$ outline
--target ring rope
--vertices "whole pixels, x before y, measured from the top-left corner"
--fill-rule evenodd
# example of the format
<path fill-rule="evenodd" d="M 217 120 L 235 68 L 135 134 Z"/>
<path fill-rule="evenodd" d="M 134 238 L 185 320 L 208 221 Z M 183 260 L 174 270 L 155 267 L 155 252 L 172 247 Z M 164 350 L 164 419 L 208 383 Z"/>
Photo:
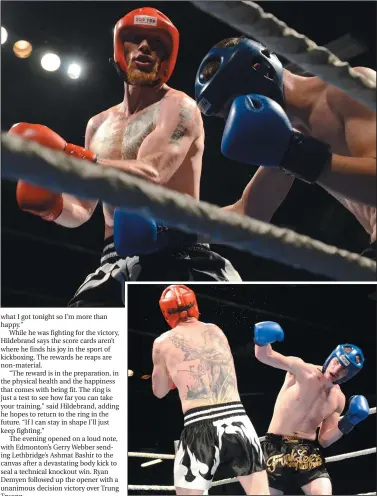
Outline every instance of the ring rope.
<path fill-rule="evenodd" d="M 104 168 L 87 161 L 74 158 L 62 152 L 43 147 L 38 144 L 3 132 L 1 136 L 2 150 L 2 173 L 4 178 L 16 180 L 20 178 L 29 182 L 58 192 L 62 191 L 82 197 L 102 200 L 112 205 L 138 211 L 143 215 L 158 219 L 170 226 L 207 237 L 210 242 L 226 245 L 286 264 L 337 280 L 364 281 L 376 281 L 376 262 L 369 259 L 296 233 L 292 230 L 280 228 L 245 216 L 226 211 L 214 205 L 196 200 L 191 197 L 148 182 L 140 178 L 112 168 Z"/>
<path fill-rule="evenodd" d="M 349 458 L 357 457 L 371 454 L 376 452 L 376 447 L 371 448 L 342 454 L 329 457 L 325 458 L 325 463 L 330 463 L 338 461 Z M 132 452 L 128 452 L 128 457 L 146 458 L 167 459 L 174 459 L 176 455 L 172 454 L 158 454 L 154 453 Z"/>
<path fill-rule="evenodd" d="M 140 452 L 129 452 L 128 455 L 130 457 L 156 458 L 165 459 L 174 459 L 176 455 L 168 454 L 144 453 Z M 376 414 L 376 407 L 373 407 L 369 409 L 369 415 L 370 415 Z M 259 437 L 259 441 L 263 441 L 265 440 L 265 436 L 261 436 L 263 437 Z M 329 462 L 330 458 L 336 458 L 336 456 L 335 457 L 331 457 L 325 460 Z M 340 420 L 345 416 L 342 416 L 338 418 Z M 371 448 L 372 450 L 376 450 L 376 448 Z M 358 452 L 353 452 L 356 453 L 360 453 L 360 451 Z M 337 456 L 341 456 L 342 455 L 337 455 Z M 370 453 L 366 453 L 364 454 L 368 454 Z M 364 451 L 366 450 L 361 450 Z M 356 455 L 359 456 L 361 455 Z"/>
<path fill-rule="evenodd" d="M 353 452 L 337 455 L 325 458 L 325 462 L 328 463 L 335 462 L 346 459 L 351 458 L 367 455 L 371 454 L 376 453 L 376 447 L 372 448 L 371 448 Z"/>
<path fill-rule="evenodd" d="M 325 458 L 325 462 L 328 463 L 344 460 L 345 459 L 368 455 L 376 452 L 376 447 L 367 449 L 354 452 L 346 453 L 339 455 L 329 457 Z M 138 490 L 175 491 L 175 486 L 163 486 L 133 485 L 128 485 L 128 489 L 134 490 Z M 211 486 L 212 487 L 232 483 L 239 481 L 237 478 L 229 478 L 213 482 Z M 153 458 L 151 453 L 128 453 L 128 457 L 132 456 L 149 455 L 144 458 Z M 159 458 L 163 458 L 167 459 L 167 455 L 154 455 Z M 169 455 L 169 460 L 171 456 L 174 459 L 174 455 Z M 363 494 L 376 494 L 374 493 L 360 493 Z"/>
<path fill-rule="evenodd" d="M 257 4 L 251 1 L 225 1 L 217 2 L 200 0 L 192 2 L 196 7 L 234 28 L 249 36 L 254 37 L 279 54 L 279 53 L 309 72 L 318 76 L 324 81 L 337 87 L 362 104 L 376 112 L 376 83 L 352 69 L 348 63 L 340 60 L 336 55 L 326 48 L 318 46 L 314 41 L 290 28 L 283 22 L 271 14 L 267 13 Z"/>
<path fill-rule="evenodd" d="M 377 414 L 376 413 L 376 407 L 374 407 L 369 409 L 369 415 Z M 259 438 L 259 441 L 263 441 L 265 440 L 265 436 Z M 339 420 L 340 420 L 345 416 L 341 416 L 340 418 L 339 416 Z"/>
<path fill-rule="evenodd" d="M 128 452 L 128 457 L 146 458 L 157 459 L 174 459 L 176 455 L 172 454 L 163 454 L 136 452 Z"/>

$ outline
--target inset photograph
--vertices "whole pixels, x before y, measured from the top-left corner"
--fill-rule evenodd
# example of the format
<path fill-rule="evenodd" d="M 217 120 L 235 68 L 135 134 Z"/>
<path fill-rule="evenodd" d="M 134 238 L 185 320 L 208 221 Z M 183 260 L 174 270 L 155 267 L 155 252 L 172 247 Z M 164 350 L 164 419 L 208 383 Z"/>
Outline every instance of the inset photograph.
<path fill-rule="evenodd" d="M 174 284 L 130 284 L 126 287 L 128 318 L 128 483 L 129 494 L 252 494 L 309 494 L 332 495 L 376 494 L 376 285 L 268 284 Z"/>
<path fill-rule="evenodd" d="M 197 282 L 282 281 L 376 281 L 376 27 L 374 2 L 343 2 L 339 16 L 339 2 L 250 2 L 220 2 L 156 1 L 150 6 L 138 1 L 31 1 L 2 2 L 1 37 L 2 91 L 1 119 L 2 139 L 1 172 L 1 250 L 2 254 L 1 307 L 124 307 L 123 282 L 193 281 Z M 275 29 L 273 38 L 243 20 L 258 18 L 264 12 Z M 288 39 L 281 26 L 287 25 L 292 38 Z"/>

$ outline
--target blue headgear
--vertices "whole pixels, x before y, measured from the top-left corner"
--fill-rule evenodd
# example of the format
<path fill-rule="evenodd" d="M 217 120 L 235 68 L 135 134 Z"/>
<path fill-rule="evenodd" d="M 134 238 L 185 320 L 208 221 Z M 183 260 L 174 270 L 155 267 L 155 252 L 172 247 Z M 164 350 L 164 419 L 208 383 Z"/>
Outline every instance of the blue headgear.
<path fill-rule="evenodd" d="M 358 347 L 352 344 L 343 344 L 337 346 L 333 352 L 329 355 L 324 364 L 322 369 L 322 373 L 325 372 L 330 362 L 333 358 L 337 358 L 342 367 L 347 370 L 347 375 L 341 379 L 333 383 L 340 384 L 347 381 L 358 373 L 362 368 L 364 364 L 365 359 L 362 350 Z M 357 363 L 356 357 L 359 356 L 359 363 Z M 345 351 L 346 347 L 350 348 L 350 351 Z"/>
<path fill-rule="evenodd" d="M 230 98 L 253 93 L 269 97 L 284 107 L 283 78 L 283 67 L 278 57 L 259 43 L 248 39 L 242 39 L 237 45 L 227 48 L 219 48 L 213 47 L 204 58 L 197 72 L 195 86 L 195 95 L 197 103 L 203 114 L 208 116 L 216 115 Z M 214 75 L 206 82 L 203 76 L 203 69 L 211 61 L 220 61 L 220 66 Z"/>

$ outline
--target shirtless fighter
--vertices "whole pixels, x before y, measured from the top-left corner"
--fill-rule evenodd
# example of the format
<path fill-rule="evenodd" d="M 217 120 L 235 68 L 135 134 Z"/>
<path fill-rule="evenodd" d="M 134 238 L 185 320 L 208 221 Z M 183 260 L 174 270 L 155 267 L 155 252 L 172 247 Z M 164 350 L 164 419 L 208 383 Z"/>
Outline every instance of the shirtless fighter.
<path fill-rule="evenodd" d="M 181 435 L 175 459 L 174 470 L 174 483 L 177 494 L 200 495 L 210 488 L 216 471 L 219 465 L 225 466 L 232 476 L 236 476 L 247 494 L 269 495 L 265 464 L 259 440 L 253 426 L 242 405 L 238 391 L 236 374 L 233 359 L 227 339 L 221 329 L 213 324 L 206 324 L 199 321 L 199 311 L 194 291 L 183 285 L 172 285 L 164 290 L 159 302 L 162 313 L 172 330 L 166 332 L 156 339 L 153 346 L 153 362 L 154 366 L 152 378 L 153 392 L 158 398 L 163 398 L 171 389 L 178 388 L 184 416 L 184 428 Z"/>
<path fill-rule="evenodd" d="M 201 114 L 193 100 L 185 94 L 166 85 L 173 72 L 178 54 L 179 31 L 164 14 L 153 8 L 144 7 L 132 11 L 118 21 L 114 31 L 114 60 L 116 68 L 124 81 L 124 98 L 121 103 L 91 118 L 88 123 L 85 138 L 85 148 L 70 144 L 45 126 L 23 123 L 16 124 L 10 131 L 49 147 L 95 162 L 98 166 L 115 168 L 140 176 L 149 181 L 186 194 L 198 199 L 199 195 L 204 141 L 204 132 Z M 88 276 L 71 301 L 70 306 L 123 306 L 119 281 L 134 280 L 241 280 L 229 262 L 210 250 L 208 245 L 195 243 L 196 237 L 165 228 L 154 221 L 133 213 L 118 210 L 104 203 L 105 241 L 100 268 Z M 21 209 L 65 227 L 76 228 L 91 218 L 97 203 L 68 195 L 54 193 L 19 181 L 17 188 L 17 200 Z"/>
<path fill-rule="evenodd" d="M 247 186 L 241 199 L 235 204 L 225 208 L 268 222 L 289 192 L 295 177 L 308 183 L 320 185 L 338 200 L 353 214 L 369 235 L 371 244 L 362 255 L 376 259 L 376 114 L 335 87 L 327 84 L 316 77 L 302 77 L 285 70 L 275 54 L 257 42 L 242 37 L 223 40 L 210 50 L 201 63 L 196 78 L 196 99 L 203 113 L 210 116 L 219 116 L 226 119 L 221 149 L 224 155 L 240 162 L 261 166 Z M 354 70 L 376 82 L 376 72 L 368 68 L 358 66 Z"/>
<path fill-rule="evenodd" d="M 321 366 L 310 364 L 297 357 L 286 357 L 272 349 L 271 343 L 284 340 L 284 333 L 280 325 L 274 322 L 260 322 L 255 325 L 254 333 L 255 355 L 258 360 L 267 365 L 287 371 L 286 377 L 275 404 L 273 415 L 265 440 L 262 444 L 266 460 L 271 494 L 283 495 L 288 483 L 293 483 L 307 494 L 326 495 L 332 494 L 331 480 L 326 468 L 320 447 L 327 447 L 352 430 L 356 424 L 369 416 L 369 406 L 365 397 L 360 395 L 352 396 L 349 400 L 349 409 L 343 418 L 339 418 L 345 406 L 345 397 L 339 385 L 356 375 L 363 367 L 364 357 L 360 348 L 351 344 L 338 345 Z M 318 441 L 316 441 L 316 431 L 319 427 Z"/>

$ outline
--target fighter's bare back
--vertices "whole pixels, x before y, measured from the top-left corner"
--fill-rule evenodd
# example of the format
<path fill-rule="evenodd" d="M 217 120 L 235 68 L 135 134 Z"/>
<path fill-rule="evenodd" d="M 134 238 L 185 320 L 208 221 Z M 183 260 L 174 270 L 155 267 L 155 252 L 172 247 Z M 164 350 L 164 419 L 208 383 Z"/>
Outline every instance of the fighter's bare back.
<path fill-rule="evenodd" d="M 309 135 L 330 145 L 333 153 L 344 156 L 353 156 L 349 148 L 346 138 L 344 117 L 341 116 L 341 106 L 349 105 L 348 97 L 338 89 L 329 85 L 316 77 L 307 79 L 307 90 L 312 94 L 317 94 L 316 103 L 310 111 L 309 116 L 304 119 L 295 119 L 291 117 L 292 125 L 299 131 L 306 135 Z M 326 186 L 322 185 L 326 190 L 346 207 L 356 218 L 364 228 L 371 238 L 371 242 L 376 241 L 376 207 L 368 206 L 348 199 L 337 193 Z M 375 113 L 366 109 L 363 105 L 353 101 L 352 105 L 361 107 L 365 115 L 371 122 L 368 135 L 363 130 L 359 131 L 363 134 L 353 138 L 368 146 L 371 156 L 376 156 L 376 120 Z M 305 85 L 302 85 L 303 91 L 301 98 L 305 98 Z M 373 77 L 372 73 L 369 77 Z"/>
<path fill-rule="evenodd" d="M 197 136 L 193 142 L 181 165 L 165 186 L 171 189 L 199 198 L 201 169 L 204 144 L 204 132 L 201 118 L 197 119 L 197 115 L 192 111 L 196 106 L 195 102 L 185 94 L 169 87 L 164 97 L 155 103 L 141 110 L 129 115 L 124 111 L 122 103 L 111 108 L 93 117 L 91 121 L 92 130 L 89 141 L 86 146 L 97 154 L 101 159 L 122 160 L 136 160 L 141 146 L 144 141 L 153 131 L 157 125 L 161 125 L 160 112 L 163 104 L 166 108 L 171 108 L 172 113 L 179 113 L 179 125 L 177 129 L 177 147 L 180 133 L 184 132 L 187 121 L 191 120 L 196 127 Z M 114 207 L 104 203 L 103 208 L 105 223 L 105 240 L 113 234 L 113 219 Z"/>
<path fill-rule="evenodd" d="M 344 401 L 344 395 L 338 385 L 328 388 L 327 381 L 321 371 L 321 367 L 316 365 L 306 364 L 306 370 L 299 382 L 291 372 L 287 372 L 283 385 L 278 395 L 275 405 L 272 419 L 269 427 L 268 432 L 275 434 L 297 437 L 313 440 L 316 438 L 316 430 L 324 420 L 332 415 Z"/>
<path fill-rule="evenodd" d="M 237 385 L 237 381 L 233 358 L 227 339 L 221 329 L 213 324 L 207 324 L 198 321 L 194 324 L 187 325 L 181 324 L 160 336 L 157 340 L 165 361 L 169 374 L 179 391 L 183 413 L 190 409 L 198 407 L 240 401 Z"/>

